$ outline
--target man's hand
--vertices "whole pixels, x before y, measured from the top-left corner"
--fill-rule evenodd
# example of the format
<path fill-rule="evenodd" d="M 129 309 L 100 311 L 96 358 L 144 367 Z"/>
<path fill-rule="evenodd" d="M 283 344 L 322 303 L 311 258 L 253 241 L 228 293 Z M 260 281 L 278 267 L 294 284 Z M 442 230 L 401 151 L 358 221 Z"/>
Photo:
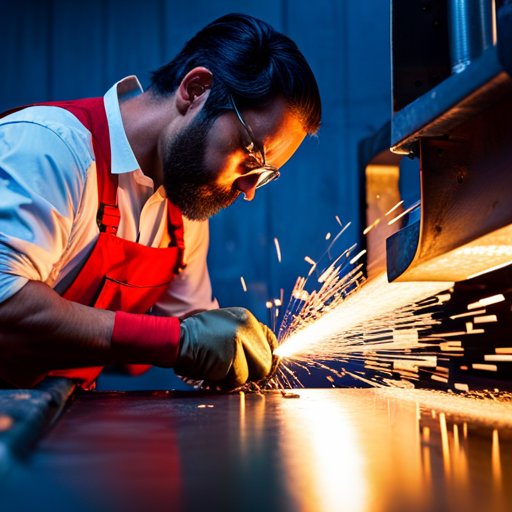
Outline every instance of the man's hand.
<path fill-rule="evenodd" d="M 180 346 L 178 358 L 174 366 L 176 373 L 189 378 L 205 380 L 225 388 L 236 388 L 250 381 L 259 381 L 270 373 L 272 366 L 272 354 L 278 343 L 272 331 L 266 326 L 262 324 L 245 308 L 227 308 L 207 311 L 185 319 L 181 325 Z"/>

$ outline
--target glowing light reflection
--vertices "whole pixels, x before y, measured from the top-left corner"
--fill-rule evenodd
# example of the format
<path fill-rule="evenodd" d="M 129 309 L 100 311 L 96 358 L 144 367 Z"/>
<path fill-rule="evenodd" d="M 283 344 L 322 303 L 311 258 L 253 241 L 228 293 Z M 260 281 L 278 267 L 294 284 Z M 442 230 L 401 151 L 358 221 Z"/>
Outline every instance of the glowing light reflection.
<path fill-rule="evenodd" d="M 284 450 L 289 452 L 286 458 L 289 462 L 287 469 L 292 494 L 296 496 L 297 504 L 302 511 L 330 512 L 341 509 L 353 512 L 369 512 L 371 509 L 368 502 L 369 493 L 364 464 L 364 456 L 357 438 L 357 433 L 350 419 L 341 408 L 334 406 L 328 396 L 321 396 L 307 402 L 307 408 L 295 402 L 286 410 L 284 428 Z"/>

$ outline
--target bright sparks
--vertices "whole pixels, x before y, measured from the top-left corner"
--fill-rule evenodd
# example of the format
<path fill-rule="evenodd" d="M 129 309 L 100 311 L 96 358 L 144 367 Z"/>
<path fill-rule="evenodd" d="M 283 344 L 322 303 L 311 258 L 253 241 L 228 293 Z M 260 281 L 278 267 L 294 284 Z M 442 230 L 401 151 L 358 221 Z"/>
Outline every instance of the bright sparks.
<path fill-rule="evenodd" d="M 365 346 L 364 339 L 351 339 L 358 333 L 369 333 L 371 325 L 375 326 L 376 339 L 384 337 L 377 332 L 396 327 L 396 319 L 393 312 L 450 288 L 454 283 L 440 282 L 388 283 L 386 275 L 382 275 L 358 288 L 357 293 L 350 293 L 346 300 L 342 300 L 334 307 L 325 309 L 325 313 L 318 318 L 298 326 L 289 336 L 283 336 L 283 344 L 276 350 L 276 354 L 285 357 L 291 357 L 309 354 L 313 354 L 318 358 L 342 357 L 351 352 L 363 352 L 376 349 L 375 345 L 369 344 Z M 391 349 L 398 348 L 397 344 L 392 337 L 387 347 Z"/>
<path fill-rule="evenodd" d="M 365 254 L 366 254 L 366 250 L 362 250 L 355 256 L 350 260 L 350 264 L 354 264 L 356 262 Z"/>
<path fill-rule="evenodd" d="M 281 262 L 281 252 L 279 242 L 277 238 L 274 238 L 274 241 L 276 249 L 277 257 L 280 264 Z"/>
<path fill-rule="evenodd" d="M 393 224 L 406 215 L 414 210 L 420 206 L 420 202 L 417 202 L 409 208 L 396 217 L 390 221 L 389 220 L 388 225 L 392 225 Z"/>
<path fill-rule="evenodd" d="M 247 292 L 247 287 L 243 276 L 241 276 L 241 282 L 244 292 Z"/>
<path fill-rule="evenodd" d="M 489 297 L 480 300 L 474 303 L 468 304 L 467 309 L 471 310 L 483 307 L 504 301 L 505 301 L 505 297 L 501 294 Z"/>
<path fill-rule="evenodd" d="M 365 235 L 372 229 L 379 224 L 381 219 L 379 218 L 369 226 L 363 231 L 363 235 Z"/>
<path fill-rule="evenodd" d="M 385 216 L 387 216 L 391 214 L 394 211 L 400 206 L 402 205 L 404 201 L 403 200 L 399 202 L 386 213 Z"/>

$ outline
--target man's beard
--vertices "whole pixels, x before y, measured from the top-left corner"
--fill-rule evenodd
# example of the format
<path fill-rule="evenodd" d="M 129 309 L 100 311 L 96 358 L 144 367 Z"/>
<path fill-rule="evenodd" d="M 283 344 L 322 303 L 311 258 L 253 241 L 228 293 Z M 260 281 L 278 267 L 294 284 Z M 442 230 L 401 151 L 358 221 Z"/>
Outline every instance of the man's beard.
<path fill-rule="evenodd" d="M 180 209 L 182 214 L 190 220 L 203 221 L 215 215 L 222 209 L 227 207 L 233 203 L 239 195 L 239 191 L 219 186 L 216 182 L 217 175 L 205 167 L 206 140 L 210 127 L 208 122 L 196 118 L 183 132 L 177 134 L 164 149 L 163 160 L 163 185 L 169 200 Z"/>

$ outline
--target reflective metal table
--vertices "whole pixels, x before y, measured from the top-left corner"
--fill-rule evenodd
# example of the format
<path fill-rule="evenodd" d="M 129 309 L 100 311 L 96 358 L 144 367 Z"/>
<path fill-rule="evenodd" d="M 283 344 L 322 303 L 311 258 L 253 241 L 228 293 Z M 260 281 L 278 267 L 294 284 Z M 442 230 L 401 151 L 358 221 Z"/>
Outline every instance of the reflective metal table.
<path fill-rule="evenodd" d="M 16 465 L 0 481 L 0 510 L 7 511 L 175 511 L 340 511 L 359 512 L 480 510 L 485 512 L 512 510 L 512 489 L 507 484 L 512 476 L 512 404 L 473 400 L 434 392 L 395 389 L 383 390 L 298 390 L 299 398 L 285 397 L 279 392 L 262 395 L 212 395 L 192 392 L 78 393 L 58 422 L 27 458 Z"/>

